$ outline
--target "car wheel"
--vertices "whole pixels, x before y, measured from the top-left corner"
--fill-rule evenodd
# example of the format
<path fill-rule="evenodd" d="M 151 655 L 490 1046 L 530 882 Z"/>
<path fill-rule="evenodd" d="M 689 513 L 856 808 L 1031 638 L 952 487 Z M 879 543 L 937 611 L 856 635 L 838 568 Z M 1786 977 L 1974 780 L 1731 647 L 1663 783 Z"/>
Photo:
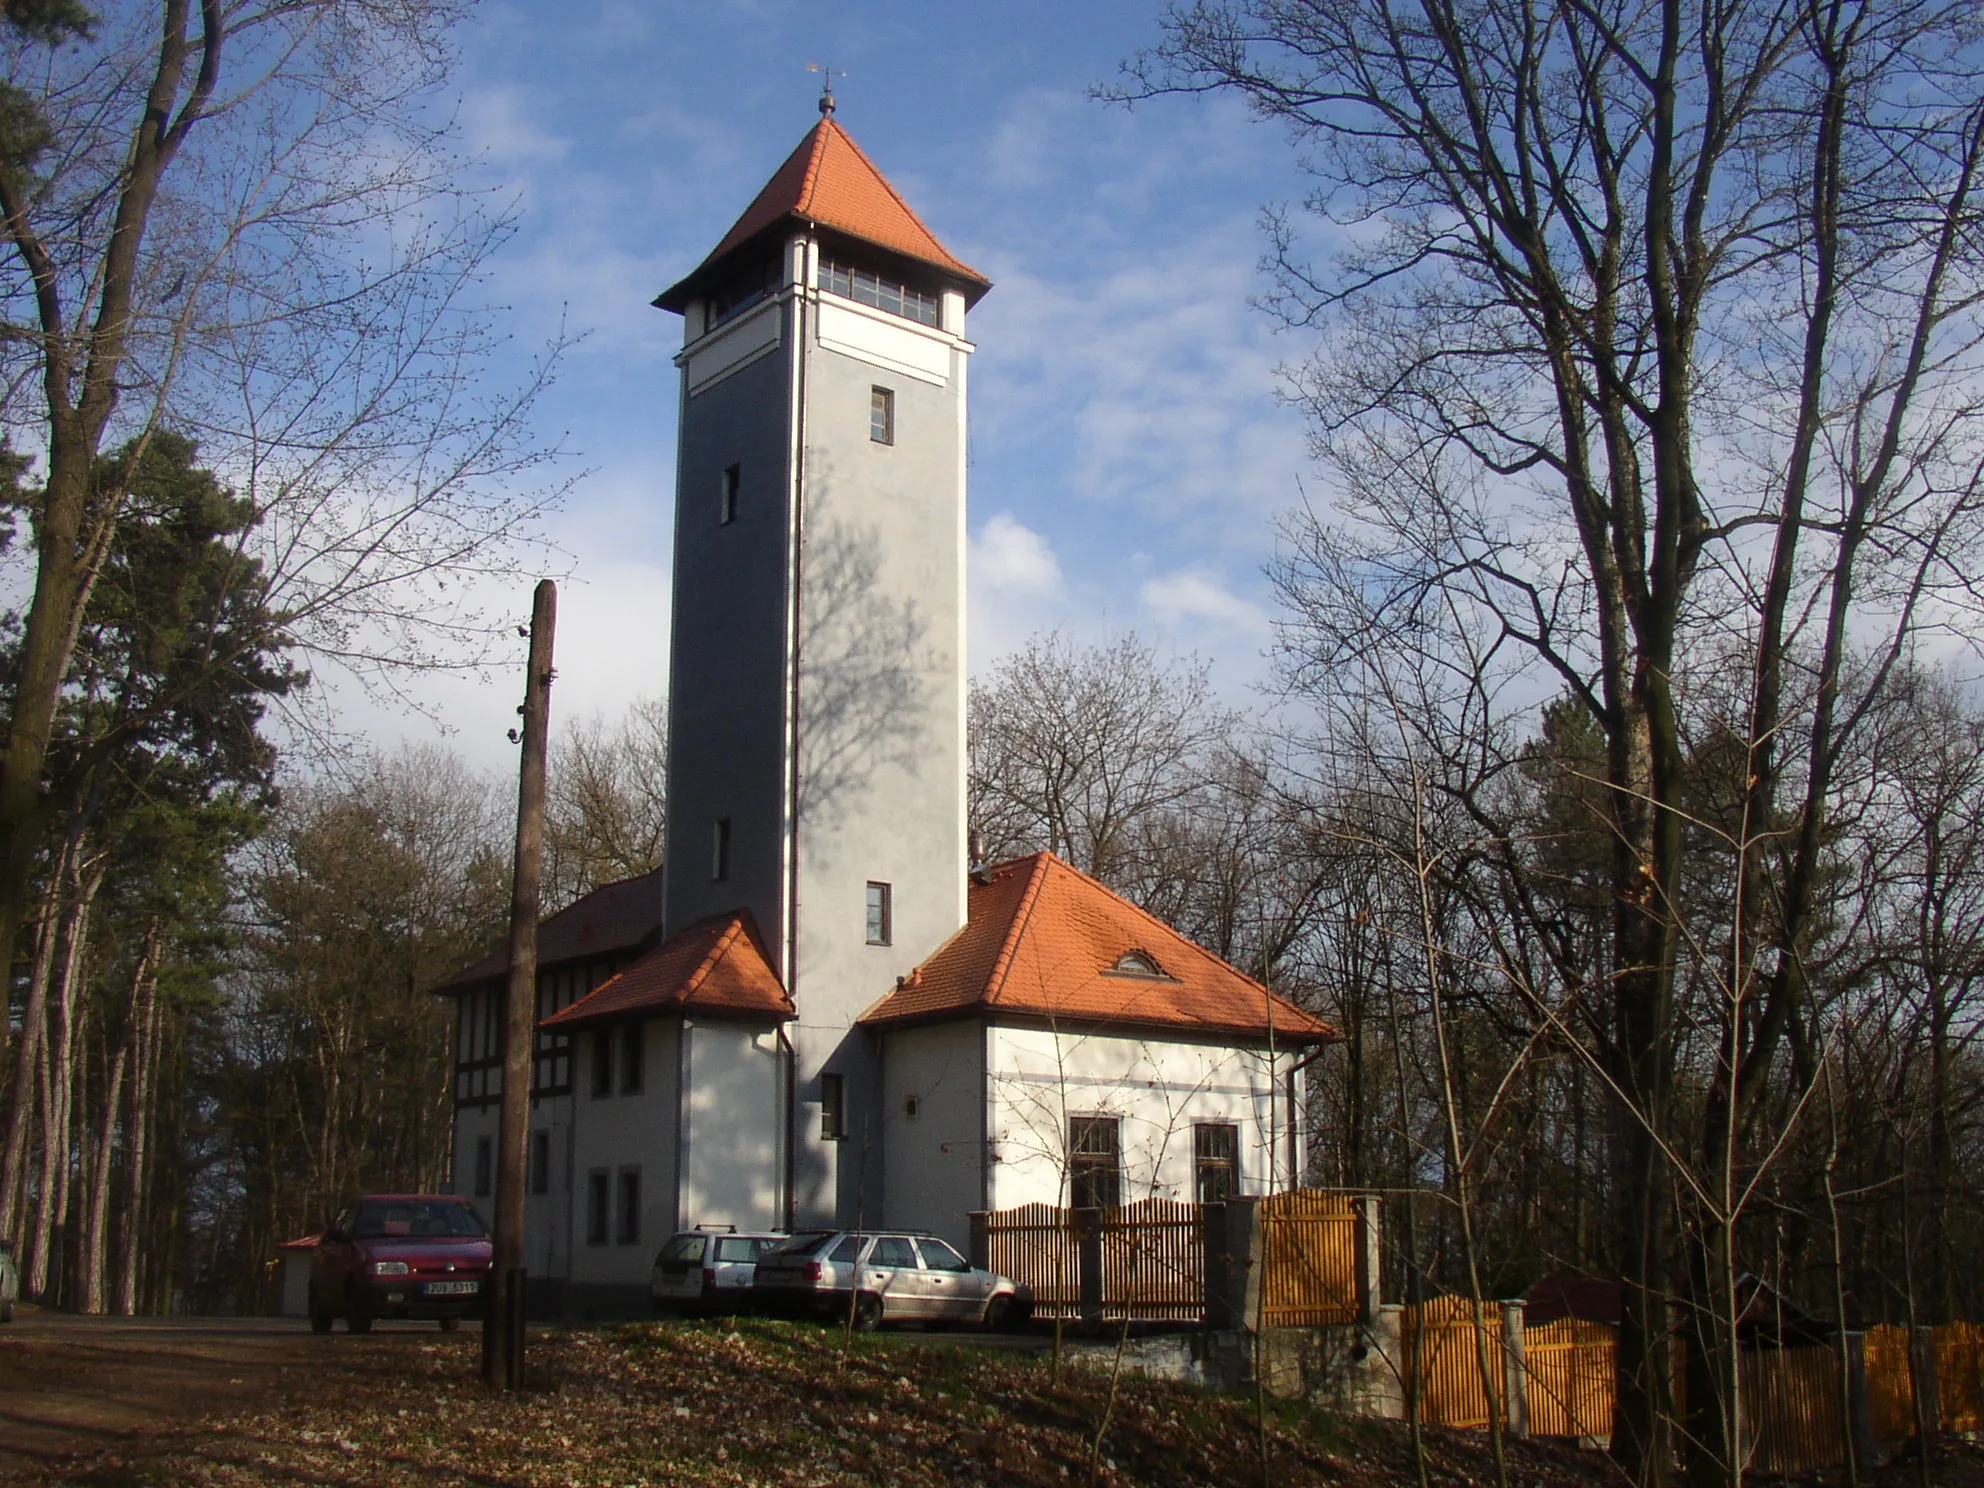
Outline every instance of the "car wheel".
<path fill-rule="evenodd" d="M 444 1316 L 438 1320 L 440 1331 L 451 1333 L 459 1330 L 461 1323 L 461 1318 L 454 1316 Z"/>
<path fill-rule="evenodd" d="M 874 1332 L 883 1321 L 883 1304 L 879 1297 L 870 1293 L 859 1293 L 854 1303 L 852 1317 L 852 1327 L 856 1332 Z"/>
<path fill-rule="evenodd" d="M 363 1310 L 358 1300 L 356 1292 L 352 1291 L 347 1294 L 346 1317 L 347 1331 L 352 1334 L 365 1334 L 370 1332 L 373 1320 L 370 1315 Z"/>
<path fill-rule="evenodd" d="M 1017 1318 L 1017 1311 L 1012 1297 L 1007 1294 L 1000 1294 L 989 1300 L 982 1323 L 987 1332 L 1002 1333 L 1012 1330 Z"/>

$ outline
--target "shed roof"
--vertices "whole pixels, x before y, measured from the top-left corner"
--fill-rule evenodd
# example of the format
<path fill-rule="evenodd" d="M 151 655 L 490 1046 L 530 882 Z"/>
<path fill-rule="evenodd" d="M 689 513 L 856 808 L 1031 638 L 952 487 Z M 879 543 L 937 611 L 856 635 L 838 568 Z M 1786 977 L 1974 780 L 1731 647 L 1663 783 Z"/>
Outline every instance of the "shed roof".
<path fill-rule="evenodd" d="M 1158 919 L 1050 853 L 1042 852 L 992 867 L 973 876 L 966 926 L 863 1015 L 861 1023 L 872 1028 L 986 1014 L 1068 1021 L 1088 1026 L 1121 1027 L 1300 1045 L 1327 1042 L 1338 1036 L 1330 1025 L 1279 996 Z"/>
<path fill-rule="evenodd" d="M 719 263 L 780 223 L 812 224 L 828 228 L 936 268 L 963 282 L 969 300 L 976 302 L 991 282 L 949 252 L 836 120 L 826 116 L 804 138 L 698 268 L 662 294 L 654 303 L 663 308 L 681 313 Z"/>
<path fill-rule="evenodd" d="M 538 933 L 538 964 L 540 969 L 575 961 L 586 961 L 634 952 L 661 928 L 663 870 L 656 871 L 604 885 L 540 922 Z M 431 989 L 437 993 L 454 994 L 507 975 L 508 947 L 500 947 Z"/>
<path fill-rule="evenodd" d="M 772 968 L 749 911 L 739 910 L 700 920 L 672 936 L 576 1002 L 541 1021 L 540 1028 L 565 1030 L 625 1017 L 677 1013 L 784 1020 L 794 1016 L 793 1004 Z"/>

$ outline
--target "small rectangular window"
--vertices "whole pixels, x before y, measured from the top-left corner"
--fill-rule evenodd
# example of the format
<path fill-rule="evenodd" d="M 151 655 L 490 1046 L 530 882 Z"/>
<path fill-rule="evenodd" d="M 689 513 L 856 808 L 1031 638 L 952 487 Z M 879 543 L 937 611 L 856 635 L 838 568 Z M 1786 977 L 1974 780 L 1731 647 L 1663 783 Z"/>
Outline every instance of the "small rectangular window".
<path fill-rule="evenodd" d="M 1238 1129 L 1234 1124 L 1202 1123 L 1194 1126 L 1195 1189 L 1197 1201 L 1202 1204 L 1223 1203 L 1238 1192 Z"/>
<path fill-rule="evenodd" d="M 638 1243 L 640 1239 L 640 1170 L 636 1168 L 622 1168 L 618 1174 L 619 1204 L 617 1242 L 624 1245 Z"/>
<path fill-rule="evenodd" d="M 1115 1208 L 1121 1203 L 1120 1118 L 1106 1116 L 1078 1117 L 1070 1119 L 1070 1203 L 1073 1208 Z"/>
<path fill-rule="evenodd" d="M 845 1135 L 844 1078 L 841 1074 L 825 1073 L 820 1078 L 821 1112 L 821 1139 L 826 1140 L 842 1140 Z"/>
<path fill-rule="evenodd" d="M 892 886 L 885 882 L 871 881 L 866 884 L 866 940 L 869 945 L 886 946 L 892 944 Z"/>
<path fill-rule="evenodd" d="M 870 431 L 871 441 L 882 444 L 894 444 L 894 394 L 892 390 L 875 385 L 871 390 L 871 420 Z"/>
<path fill-rule="evenodd" d="M 642 1088 L 643 1066 L 643 1029 L 637 1024 L 622 1029 L 620 1043 L 621 1060 L 620 1089 L 623 1095 L 638 1094 Z"/>
<path fill-rule="evenodd" d="M 493 1139 L 487 1135 L 476 1138 L 474 1165 L 474 1197 L 488 1197 L 492 1189 L 493 1155 Z"/>
<path fill-rule="evenodd" d="M 595 1169 L 588 1174 L 587 1207 L 587 1243 L 597 1245 L 607 1244 L 609 1232 L 609 1211 L 611 1192 L 611 1174 L 605 1169 Z"/>
<path fill-rule="evenodd" d="M 596 1099 L 611 1096 L 613 1089 L 613 1031 L 611 1027 L 602 1027 L 595 1030 L 592 1035 L 591 1095 Z"/>
<path fill-rule="evenodd" d="M 533 1194 L 543 1195 L 549 1193 L 550 1141 L 550 1132 L 541 1129 L 532 1132 L 529 1160 L 529 1187 Z"/>
<path fill-rule="evenodd" d="M 712 879 L 719 882 L 728 880 L 730 869 L 731 823 L 730 818 L 721 818 L 714 823 L 712 839 Z"/>
<path fill-rule="evenodd" d="M 732 464 L 723 469 L 720 484 L 719 522 L 727 525 L 735 520 L 737 513 L 741 468 L 738 464 Z"/>

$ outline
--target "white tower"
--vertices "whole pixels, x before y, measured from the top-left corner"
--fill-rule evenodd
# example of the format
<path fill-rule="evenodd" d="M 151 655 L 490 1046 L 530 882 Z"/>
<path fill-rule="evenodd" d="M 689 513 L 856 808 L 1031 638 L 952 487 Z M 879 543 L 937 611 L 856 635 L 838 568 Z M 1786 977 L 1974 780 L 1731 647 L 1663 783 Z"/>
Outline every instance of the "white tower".
<path fill-rule="evenodd" d="M 674 569 L 665 922 L 670 936 L 707 915 L 748 907 L 796 1009 L 778 1199 L 787 1223 L 880 1221 L 880 1122 L 872 1051 L 853 1020 L 964 924 L 967 869 L 964 822 L 966 314 L 990 283 L 943 248 L 823 105 L 822 117 L 700 267 L 655 301 L 684 318 Z"/>

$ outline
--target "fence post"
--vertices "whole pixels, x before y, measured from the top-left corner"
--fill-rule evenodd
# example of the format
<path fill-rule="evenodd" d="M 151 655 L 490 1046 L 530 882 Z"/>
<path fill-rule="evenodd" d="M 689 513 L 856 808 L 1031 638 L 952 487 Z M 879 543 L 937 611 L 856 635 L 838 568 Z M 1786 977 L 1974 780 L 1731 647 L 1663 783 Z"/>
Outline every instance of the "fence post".
<path fill-rule="evenodd" d="M 1076 1237 L 1081 1322 L 1089 1326 L 1100 1326 L 1104 1315 L 1104 1282 L 1102 1244 L 1102 1211 L 1094 1207 L 1071 1210 L 1071 1218 Z"/>
<path fill-rule="evenodd" d="M 1358 1322 L 1367 1329 L 1373 1328 L 1378 1320 L 1381 1306 L 1381 1271 L 1382 1259 L 1380 1219 L 1381 1201 L 1377 1195 L 1360 1195 L 1353 1202 L 1356 1230 L 1354 1246 L 1354 1268 Z"/>
<path fill-rule="evenodd" d="M 1877 1463 L 1865 1350 L 1865 1332 L 1861 1330 L 1842 1331 L 1841 1340 L 1845 1353 L 1848 1372 L 1848 1437 L 1855 1464 L 1863 1470 L 1871 1470 Z"/>
<path fill-rule="evenodd" d="M 1910 1330 L 1911 1371 L 1922 1420 L 1931 1434 L 1942 1431 L 1942 1413 L 1936 1328 L 1918 1324 Z M 1922 1451 L 1927 1451 L 1927 1442 L 1920 1444 Z"/>
<path fill-rule="evenodd" d="M 1526 1342 L 1524 1332 L 1524 1303 L 1518 1300 L 1500 1302 L 1500 1309 L 1504 1367 L 1504 1414 L 1506 1434 L 1515 1437 L 1528 1437 L 1530 1424 L 1527 1403 L 1527 1383 Z"/>

